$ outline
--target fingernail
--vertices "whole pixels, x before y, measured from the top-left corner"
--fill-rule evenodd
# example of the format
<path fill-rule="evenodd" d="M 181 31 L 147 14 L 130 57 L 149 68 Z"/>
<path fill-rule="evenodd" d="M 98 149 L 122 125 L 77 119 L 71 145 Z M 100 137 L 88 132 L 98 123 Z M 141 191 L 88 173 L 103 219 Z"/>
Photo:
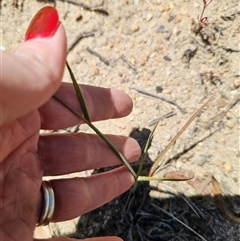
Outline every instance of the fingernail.
<path fill-rule="evenodd" d="M 58 28 L 60 24 L 58 13 L 56 9 L 50 6 L 46 6 L 39 10 L 32 20 L 26 32 L 25 37 L 25 41 L 35 38 L 44 38 L 53 36 Z"/>

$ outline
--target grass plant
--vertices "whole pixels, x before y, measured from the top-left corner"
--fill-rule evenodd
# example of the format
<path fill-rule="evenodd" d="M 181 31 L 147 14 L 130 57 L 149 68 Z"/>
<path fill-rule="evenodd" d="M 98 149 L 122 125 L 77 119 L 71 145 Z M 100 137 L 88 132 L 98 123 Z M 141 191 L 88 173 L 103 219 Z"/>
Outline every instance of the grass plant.
<path fill-rule="evenodd" d="M 76 94 L 76 97 L 82 110 L 82 114 L 75 110 L 67 101 L 56 95 L 52 97 L 59 102 L 96 132 L 96 134 L 100 136 L 105 142 L 127 167 L 134 177 L 136 181 L 133 187 L 130 192 L 124 210 L 126 215 L 128 206 L 129 210 L 134 203 L 135 198 L 135 193 L 138 187 L 138 182 L 155 181 L 161 182 L 164 181 L 179 181 L 190 180 L 187 178 L 175 179 L 163 178 L 154 176 L 159 166 L 162 167 L 167 163 L 165 162 L 161 162 L 164 156 L 171 147 L 177 140 L 180 136 L 187 128 L 196 117 L 207 105 L 213 98 L 216 93 L 215 93 L 194 113 L 189 119 L 186 123 L 174 137 L 156 159 L 154 163 L 151 167 L 148 176 L 142 176 L 143 171 L 144 161 L 146 158 L 148 149 L 150 146 L 154 133 L 157 129 L 158 123 L 156 123 L 152 131 L 149 136 L 141 157 L 139 167 L 137 172 L 135 172 L 131 165 L 117 148 L 99 129 L 92 124 L 82 92 L 81 93 L 81 88 L 78 84 L 71 69 L 70 64 L 66 63 Z M 207 241 L 203 237 L 194 230 L 187 225 L 172 214 L 163 209 L 159 207 L 158 209 L 166 214 L 172 218 L 176 221 L 180 223 L 201 238 L 201 239 Z M 196 213 L 193 207 L 184 199 L 192 210 Z"/>
<path fill-rule="evenodd" d="M 189 180 L 185 178 L 177 179 L 159 178 L 152 175 L 157 171 L 159 166 L 162 167 L 167 163 L 161 161 L 167 152 L 196 117 L 207 105 L 213 98 L 216 93 L 215 93 L 195 112 L 189 119 L 186 123 L 174 137 L 160 154 L 155 160 L 151 168 L 148 176 L 142 176 L 142 170 L 145 158 L 147 154 L 147 151 L 149 147 L 155 131 L 157 127 L 158 123 L 155 126 L 150 134 L 142 155 L 140 160 L 140 164 L 137 173 L 134 170 L 128 161 L 123 155 L 109 139 L 97 128 L 93 125 L 90 119 L 88 112 L 81 89 L 78 84 L 71 69 L 70 65 L 66 61 L 66 65 L 70 75 L 76 94 L 78 101 L 84 115 L 82 115 L 69 105 L 66 100 L 64 100 L 55 94 L 53 97 L 54 98 L 63 105 L 70 111 L 82 120 L 99 135 L 120 159 L 127 167 L 134 177 L 137 182 L 142 181 L 182 181 Z M 135 183 L 134 190 L 135 190 L 137 186 Z"/>

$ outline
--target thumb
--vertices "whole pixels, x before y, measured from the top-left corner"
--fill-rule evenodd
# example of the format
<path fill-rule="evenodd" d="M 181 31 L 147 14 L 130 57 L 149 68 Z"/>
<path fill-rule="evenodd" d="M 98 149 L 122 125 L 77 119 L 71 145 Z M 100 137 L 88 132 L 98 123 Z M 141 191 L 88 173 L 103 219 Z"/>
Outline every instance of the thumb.
<path fill-rule="evenodd" d="M 63 74 L 66 57 L 66 36 L 63 26 L 60 24 L 57 11 L 53 8 L 48 6 L 43 8 L 36 14 L 29 27 L 26 34 L 27 41 L 20 46 L 15 53 L 10 54 L 6 53 L 2 53 L 0 65 L 2 69 L 0 77 L 0 89 L 1 121 L 1 125 L 11 122 L 33 110 L 39 107 L 49 100 L 60 85 Z"/>

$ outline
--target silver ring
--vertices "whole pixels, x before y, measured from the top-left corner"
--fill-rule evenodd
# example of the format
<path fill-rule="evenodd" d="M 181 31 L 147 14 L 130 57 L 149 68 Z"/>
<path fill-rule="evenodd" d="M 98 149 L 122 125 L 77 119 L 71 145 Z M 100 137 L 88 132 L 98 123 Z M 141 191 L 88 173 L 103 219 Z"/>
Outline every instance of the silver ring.
<path fill-rule="evenodd" d="M 53 189 L 50 182 L 48 181 L 43 181 L 42 184 L 43 200 L 43 204 L 42 208 L 41 215 L 36 225 L 39 226 L 44 225 L 48 225 L 51 220 L 53 216 L 55 205 L 55 198 Z"/>

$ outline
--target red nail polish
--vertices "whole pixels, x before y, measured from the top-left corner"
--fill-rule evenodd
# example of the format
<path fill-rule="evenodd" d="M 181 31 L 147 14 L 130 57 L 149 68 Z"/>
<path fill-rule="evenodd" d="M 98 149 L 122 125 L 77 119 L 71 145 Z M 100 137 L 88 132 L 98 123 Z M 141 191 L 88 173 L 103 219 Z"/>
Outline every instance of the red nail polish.
<path fill-rule="evenodd" d="M 58 13 L 56 9 L 50 6 L 46 6 L 39 10 L 32 20 L 26 32 L 25 36 L 25 40 L 27 40 L 35 38 L 40 38 L 49 37 L 53 36 L 58 28 L 59 24 L 60 24 L 59 19 Z"/>

